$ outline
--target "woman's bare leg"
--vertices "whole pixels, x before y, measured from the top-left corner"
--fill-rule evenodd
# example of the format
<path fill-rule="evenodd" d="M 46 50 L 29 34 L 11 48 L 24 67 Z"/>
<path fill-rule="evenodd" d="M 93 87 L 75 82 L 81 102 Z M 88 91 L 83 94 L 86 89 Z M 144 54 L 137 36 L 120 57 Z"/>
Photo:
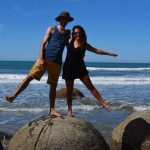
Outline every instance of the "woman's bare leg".
<path fill-rule="evenodd" d="M 73 117 L 71 116 L 73 116 L 72 112 L 73 114 L 72 109 L 72 96 L 73 88 L 74 80 L 66 80 L 67 96 L 67 101 L 68 109 L 67 116 Z"/>
<path fill-rule="evenodd" d="M 105 109 L 109 109 L 109 105 L 106 103 L 105 102 L 98 91 L 97 90 L 93 85 L 88 75 L 85 76 L 79 79 L 84 83 L 84 84 L 91 92 L 94 97 L 98 100 Z"/>

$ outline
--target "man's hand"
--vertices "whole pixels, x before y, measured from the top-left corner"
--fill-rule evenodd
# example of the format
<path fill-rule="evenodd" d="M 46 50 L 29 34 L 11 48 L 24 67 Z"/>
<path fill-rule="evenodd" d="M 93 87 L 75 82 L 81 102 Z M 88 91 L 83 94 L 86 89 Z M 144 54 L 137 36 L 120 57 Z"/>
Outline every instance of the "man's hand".
<path fill-rule="evenodd" d="M 40 58 L 39 60 L 40 66 L 40 68 L 43 72 L 44 68 L 45 60 L 44 58 Z"/>

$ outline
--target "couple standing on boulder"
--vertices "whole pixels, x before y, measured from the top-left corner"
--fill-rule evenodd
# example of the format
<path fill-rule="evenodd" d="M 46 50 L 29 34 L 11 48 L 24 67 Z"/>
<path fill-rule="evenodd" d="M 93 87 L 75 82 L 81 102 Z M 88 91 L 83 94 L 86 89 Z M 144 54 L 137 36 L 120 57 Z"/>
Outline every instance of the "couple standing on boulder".
<path fill-rule="evenodd" d="M 78 78 L 83 82 L 86 87 L 90 90 L 93 95 L 100 103 L 105 109 L 109 109 L 109 105 L 104 101 L 100 94 L 93 85 L 89 77 L 88 72 L 85 66 L 84 59 L 85 51 L 88 50 L 97 54 L 107 55 L 112 56 L 117 56 L 117 54 L 106 52 L 102 50 L 94 48 L 89 44 L 87 42 L 86 38 L 86 34 L 83 28 L 79 25 L 73 27 L 72 34 L 72 38 L 70 38 L 70 30 L 66 30 L 65 28 L 68 23 L 74 20 L 70 15 L 68 12 L 61 12 L 59 16 L 54 19 L 60 23 L 57 26 L 53 27 L 49 27 L 46 33 L 40 46 L 40 56 L 39 58 L 34 65 L 27 76 L 22 82 L 11 96 L 5 96 L 5 99 L 10 102 L 13 102 L 16 97 L 24 90 L 33 79 L 40 80 L 43 75 L 47 70 L 48 74 L 48 78 L 47 82 L 50 86 L 49 96 L 50 102 L 50 110 L 49 115 L 51 115 L 55 117 L 57 117 L 62 116 L 55 109 L 56 88 L 61 69 L 62 59 L 62 55 L 65 45 L 67 48 L 67 54 L 65 62 L 63 68 L 63 73 L 62 78 L 65 79 L 66 83 L 67 91 L 67 100 L 68 110 L 67 114 L 68 116 L 72 116 L 72 95 L 74 80 Z"/>

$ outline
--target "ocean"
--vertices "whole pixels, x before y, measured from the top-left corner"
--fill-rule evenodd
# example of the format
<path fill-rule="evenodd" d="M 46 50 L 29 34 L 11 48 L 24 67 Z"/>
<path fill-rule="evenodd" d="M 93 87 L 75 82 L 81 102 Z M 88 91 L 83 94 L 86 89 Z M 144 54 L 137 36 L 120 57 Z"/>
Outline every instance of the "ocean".
<path fill-rule="evenodd" d="M 81 99 L 77 99 L 73 100 L 73 115 L 82 118 L 90 122 L 98 129 L 105 139 L 109 138 L 113 129 L 122 121 L 128 116 L 135 111 L 150 110 L 150 63 L 114 63 L 92 62 L 87 62 L 86 65 L 92 82 L 106 102 L 110 103 L 110 109 L 106 110 L 97 104 L 97 101 L 91 94 L 87 89 L 81 82 L 79 79 L 75 80 L 74 88 L 78 89 L 83 93 L 85 97 Z M 10 103 L 4 100 L 4 95 L 11 95 L 18 86 L 26 76 L 34 63 L 34 61 L 0 61 L 0 131 L 10 134 L 14 134 L 20 128 L 34 119 L 49 114 L 49 100 L 48 96 L 49 90 L 49 85 L 46 83 L 47 79 L 47 73 L 42 77 L 41 81 L 32 81 L 26 89 L 17 97 L 13 103 Z M 61 100 L 57 98 L 56 101 L 56 110 L 65 116 L 67 111 L 66 98 Z M 65 83 L 60 74 L 57 90 L 65 87 Z"/>

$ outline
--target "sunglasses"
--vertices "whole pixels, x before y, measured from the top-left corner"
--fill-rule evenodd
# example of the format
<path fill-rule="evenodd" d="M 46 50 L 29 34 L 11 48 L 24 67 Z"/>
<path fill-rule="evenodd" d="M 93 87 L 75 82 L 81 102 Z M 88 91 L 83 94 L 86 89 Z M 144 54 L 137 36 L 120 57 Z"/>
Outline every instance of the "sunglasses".
<path fill-rule="evenodd" d="M 81 32 L 74 32 L 74 35 L 81 35 Z"/>

